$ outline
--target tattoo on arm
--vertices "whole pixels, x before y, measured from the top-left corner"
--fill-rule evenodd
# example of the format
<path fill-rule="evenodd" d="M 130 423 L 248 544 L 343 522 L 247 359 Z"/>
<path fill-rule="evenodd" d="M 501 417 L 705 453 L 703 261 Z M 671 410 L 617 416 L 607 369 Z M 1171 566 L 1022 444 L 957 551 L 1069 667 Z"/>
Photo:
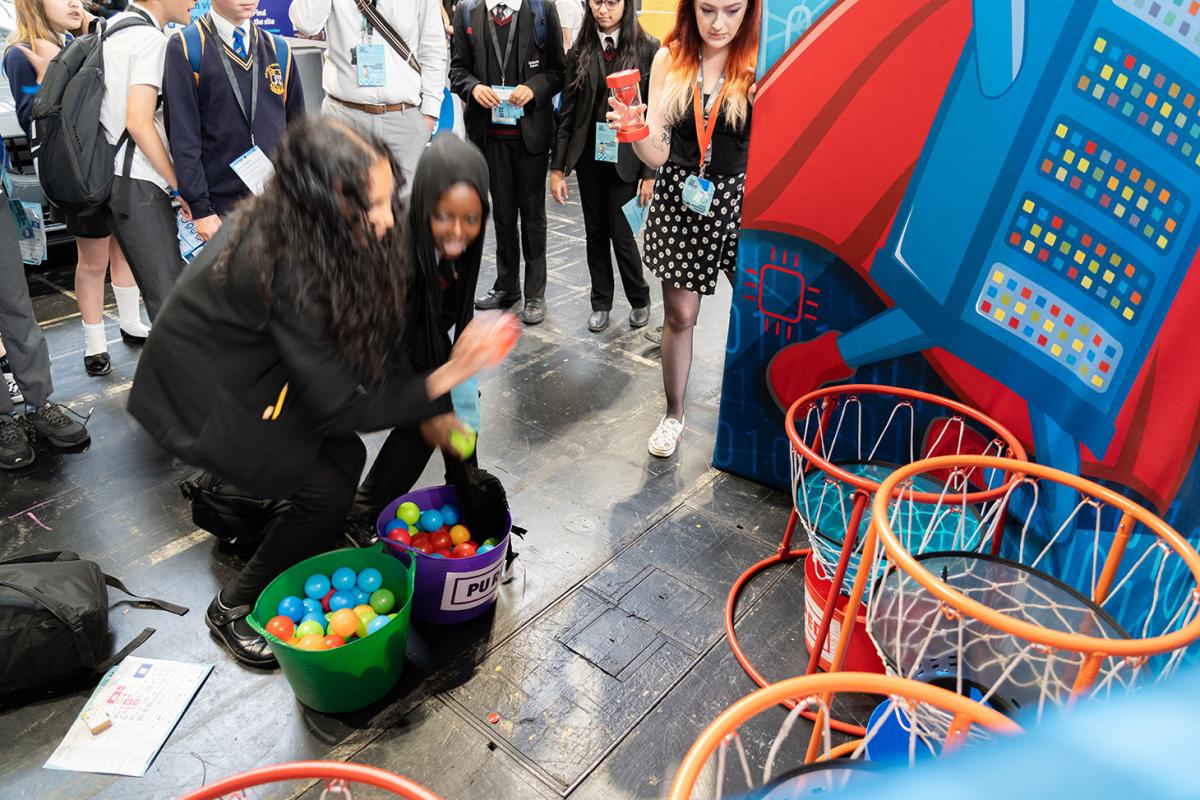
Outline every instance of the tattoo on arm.
<path fill-rule="evenodd" d="M 669 149 L 671 137 L 669 130 L 664 129 L 658 138 L 658 140 L 653 142 L 654 148 L 661 152 L 669 152 Z"/>

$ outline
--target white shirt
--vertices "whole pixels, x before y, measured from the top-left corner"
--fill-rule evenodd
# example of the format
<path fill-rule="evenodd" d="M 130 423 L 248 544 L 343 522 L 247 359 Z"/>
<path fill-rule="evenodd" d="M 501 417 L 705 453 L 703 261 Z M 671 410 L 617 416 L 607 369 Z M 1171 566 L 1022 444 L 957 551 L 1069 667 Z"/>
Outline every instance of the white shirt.
<path fill-rule="evenodd" d="M 521 0 L 485 0 L 485 4 L 486 10 L 490 13 L 494 12 L 497 7 L 506 6 L 514 13 L 520 10 Z"/>
<path fill-rule="evenodd" d="M 619 46 L 620 27 L 619 26 L 611 32 L 607 33 L 598 27 L 597 28 L 600 44 L 601 52 L 605 49 L 606 45 L 605 38 L 612 38 L 614 48 Z"/>
<path fill-rule="evenodd" d="M 554 0 L 556 9 L 559 17 L 560 27 L 568 29 L 574 34 L 582 25 L 584 14 L 583 4 L 578 0 Z"/>
<path fill-rule="evenodd" d="M 447 47 L 439 0 L 377 0 L 377 10 L 393 27 L 412 51 L 423 69 L 420 76 L 389 46 L 377 30 L 368 36 L 363 29 L 363 16 L 353 0 L 293 0 L 289 9 L 289 17 L 297 31 L 312 37 L 324 29 L 328 46 L 324 54 L 322 85 L 326 95 L 350 102 L 365 104 L 393 104 L 406 103 L 418 106 L 423 114 L 436 117 L 440 114 L 446 77 Z M 383 46 L 386 86 L 376 87 L 358 86 L 358 73 L 350 59 L 352 51 L 360 44 L 377 44 Z"/>
<path fill-rule="evenodd" d="M 135 26 L 120 32 L 106 40 L 103 48 L 105 94 L 102 102 L 100 120 L 109 144 L 116 145 L 125 130 L 129 90 L 131 86 L 142 85 L 152 86 L 160 95 L 168 40 L 160 28 L 155 24 Z M 127 178 L 152 182 L 165 190 L 169 184 L 154 168 L 142 152 L 131 141 L 118 151 L 114 160 L 116 175 L 125 175 L 124 164 L 127 147 L 134 146 L 135 150 L 131 168 Z M 169 147 L 160 105 L 154 116 L 155 128 L 169 154 Z M 124 20 L 140 16 L 128 10 L 112 17 L 108 24 L 110 29 Z M 130 8 L 142 8 L 135 3 L 130 3 Z M 140 9 L 153 20 L 154 16 Z"/>
<path fill-rule="evenodd" d="M 250 27 L 250 20 L 245 20 L 237 26 L 214 11 L 209 16 L 223 42 L 232 50 L 234 49 L 233 36 L 235 29 L 242 29 L 243 39 L 248 53 L 251 46 Z"/>

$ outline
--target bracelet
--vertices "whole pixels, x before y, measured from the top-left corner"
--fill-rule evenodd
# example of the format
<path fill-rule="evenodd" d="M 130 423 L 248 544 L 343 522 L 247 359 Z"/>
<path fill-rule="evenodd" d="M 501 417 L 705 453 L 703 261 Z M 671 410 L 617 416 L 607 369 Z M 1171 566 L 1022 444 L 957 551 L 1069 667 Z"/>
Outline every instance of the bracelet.
<path fill-rule="evenodd" d="M 168 187 L 167 193 L 170 199 L 176 199 L 180 197 L 180 192 L 176 188 L 172 187 Z"/>

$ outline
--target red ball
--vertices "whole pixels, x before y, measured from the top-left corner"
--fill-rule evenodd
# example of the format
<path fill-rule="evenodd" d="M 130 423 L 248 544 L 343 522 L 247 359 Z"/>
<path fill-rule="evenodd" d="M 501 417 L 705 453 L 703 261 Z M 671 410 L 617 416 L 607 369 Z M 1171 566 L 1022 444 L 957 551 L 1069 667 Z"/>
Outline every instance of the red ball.
<path fill-rule="evenodd" d="M 336 590 L 331 588 L 327 594 L 322 598 L 321 603 L 323 610 L 327 613 L 331 611 L 330 604 L 330 599 L 333 595 Z"/>
<path fill-rule="evenodd" d="M 464 558 L 476 555 L 477 551 L 477 546 L 472 542 L 468 541 L 456 545 L 453 550 L 453 556 L 456 558 Z"/>
<path fill-rule="evenodd" d="M 440 556 L 444 558 L 453 558 L 452 552 L 446 548 L 441 548 L 434 551 L 434 554 Z"/>
<path fill-rule="evenodd" d="M 411 538 L 411 547 L 420 551 L 428 555 L 433 553 L 435 548 L 433 547 L 429 537 L 423 533 Z"/>
<path fill-rule="evenodd" d="M 400 527 L 397 527 L 390 532 L 387 538 L 393 541 L 397 541 L 405 545 L 410 545 L 412 542 L 412 538 L 406 530 Z"/>
<path fill-rule="evenodd" d="M 288 617 L 280 615 L 274 617 L 269 620 L 265 627 L 266 632 L 278 639 L 285 642 L 290 641 L 293 636 L 295 629 L 295 623 Z"/>
<path fill-rule="evenodd" d="M 329 635 L 323 638 L 327 649 L 332 649 L 336 647 L 342 646 L 346 643 L 343 638 L 337 635 Z"/>
<path fill-rule="evenodd" d="M 448 532 L 444 528 L 430 535 L 430 541 L 436 551 L 444 549 L 448 550 L 453 547 L 453 542 Z"/>

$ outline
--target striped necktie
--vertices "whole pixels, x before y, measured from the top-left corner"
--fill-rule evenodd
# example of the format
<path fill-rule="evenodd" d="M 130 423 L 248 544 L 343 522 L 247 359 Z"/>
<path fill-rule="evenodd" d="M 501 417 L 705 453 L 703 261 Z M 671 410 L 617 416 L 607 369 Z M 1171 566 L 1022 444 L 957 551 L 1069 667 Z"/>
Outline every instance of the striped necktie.
<path fill-rule="evenodd" d="M 239 27 L 234 30 L 232 38 L 233 44 L 233 51 L 240 59 L 245 60 L 248 54 L 246 46 L 245 37 L 242 28 Z"/>

